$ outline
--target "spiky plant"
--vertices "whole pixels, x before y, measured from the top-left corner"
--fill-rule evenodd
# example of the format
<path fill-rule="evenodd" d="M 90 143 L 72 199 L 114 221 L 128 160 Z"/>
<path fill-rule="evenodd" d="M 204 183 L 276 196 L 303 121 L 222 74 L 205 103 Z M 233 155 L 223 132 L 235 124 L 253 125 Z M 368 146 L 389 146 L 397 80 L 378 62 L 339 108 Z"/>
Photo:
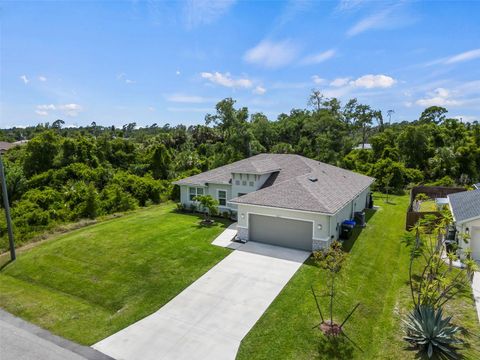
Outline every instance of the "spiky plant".
<path fill-rule="evenodd" d="M 464 343 L 456 336 L 463 330 L 459 327 L 455 326 L 450 323 L 451 317 L 443 318 L 442 308 L 436 309 L 430 306 L 419 306 L 404 320 L 406 335 L 404 339 L 420 350 L 420 352 L 426 355 L 429 359 L 433 358 L 448 359 L 458 359 L 460 358 L 457 352 L 458 347 Z"/>

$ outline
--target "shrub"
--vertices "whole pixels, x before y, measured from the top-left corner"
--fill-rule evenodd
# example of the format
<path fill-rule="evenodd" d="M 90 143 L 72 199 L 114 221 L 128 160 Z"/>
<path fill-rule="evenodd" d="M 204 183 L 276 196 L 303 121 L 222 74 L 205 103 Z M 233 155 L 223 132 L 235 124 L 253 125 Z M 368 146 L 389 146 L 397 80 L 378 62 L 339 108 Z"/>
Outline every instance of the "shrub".
<path fill-rule="evenodd" d="M 111 184 L 106 187 L 102 192 L 100 197 L 101 201 L 101 205 L 106 213 L 122 212 L 131 210 L 135 209 L 138 205 L 137 201 L 130 193 L 126 192 L 117 184 Z"/>
<path fill-rule="evenodd" d="M 460 358 L 456 352 L 457 346 L 464 343 L 456 336 L 461 332 L 461 328 L 455 326 L 450 323 L 451 317 L 443 318 L 442 309 L 435 309 L 430 306 L 420 306 L 414 309 L 412 313 L 408 315 L 406 321 L 404 319 L 406 335 L 404 339 L 409 342 L 430 359 L 434 357 L 439 358 L 444 358 L 455 359 Z"/>

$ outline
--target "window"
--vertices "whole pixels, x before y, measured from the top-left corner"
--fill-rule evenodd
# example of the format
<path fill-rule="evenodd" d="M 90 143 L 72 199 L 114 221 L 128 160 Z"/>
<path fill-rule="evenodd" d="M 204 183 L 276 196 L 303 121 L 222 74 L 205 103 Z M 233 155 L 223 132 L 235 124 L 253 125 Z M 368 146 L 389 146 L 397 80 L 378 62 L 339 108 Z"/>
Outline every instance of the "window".
<path fill-rule="evenodd" d="M 191 201 L 195 201 L 194 199 L 198 194 L 198 196 L 203 195 L 203 188 L 197 187 L 190 187 L 189 190 L 189 200 Z"/>
<path fill-rule="evenodd" d="M 242 183 L 243 186 L 246 186 L 247 182 L 246 180 L 243 180 Z"/>
<path fill-rule="evenodd" d="M 240 185 L 240 180 L 236 180 L 235 183 L 236 185 Z"/>
<path fill-rule="evenodd" d="M 250 181 L 249 184 L 250 187 L 253 187 L 254 185 L 254 181 Z"/>
<path fill-rule="evenodd" d="M 218 190 L 218 196 L 219 206 L 226 206 L 226 204 L 227 192 L 224 190 Z"/>
<path fill-rule="evenodd" d="M 238 193 L 238 197 L 245 195 L 247 194 L 245 193 Z"/>

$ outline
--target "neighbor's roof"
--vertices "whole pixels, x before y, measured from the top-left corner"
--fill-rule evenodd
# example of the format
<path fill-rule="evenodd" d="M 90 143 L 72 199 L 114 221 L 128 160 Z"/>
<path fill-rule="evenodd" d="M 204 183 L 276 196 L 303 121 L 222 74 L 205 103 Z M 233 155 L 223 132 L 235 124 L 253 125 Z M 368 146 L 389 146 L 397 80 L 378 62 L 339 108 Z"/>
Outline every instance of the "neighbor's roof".
<path fill-rule="evenodd" d="M 454 217 L 455 221 L 460 223 L 471 219 L 480 218 L 480 189 L 476 189 L 478 190 L 466 191 L 448 195 L 449 200 L 452 213 Z"/>
<path fill-rule="evenodd" d="M 477 183 L 473 185 L 476 189 L 480 189 L 480 182 L 478 183 Z"/>
<path fill-rule="evenodd" d="M 373 178 L 300 156 L 291 154 L 261 154 L 206 172 L 175 182 L 180 185 L 203 185 L 207 183 L 214 183 L 231 184 L 231 173 L 265 173 L 270 172 L 271 174 L 261 189 L 231 200 L 232 203 L 257 205 L 334 214 L 371 184 L 374 180 Z"/>
<path fill-rule="evenodd" d="M 15 144 L 13 143 L 8 142 L 0 141 L 0 151 L 5 151 L 15 146 Z"/>
<path fill-rule="evenodd" d="M 360 144 L 357 146 L 353 148 L 356 150 L 361 149 L 370 150 L 372 149 L 372 145 L 368 143 L 363 143 L 365 144 Z"/>

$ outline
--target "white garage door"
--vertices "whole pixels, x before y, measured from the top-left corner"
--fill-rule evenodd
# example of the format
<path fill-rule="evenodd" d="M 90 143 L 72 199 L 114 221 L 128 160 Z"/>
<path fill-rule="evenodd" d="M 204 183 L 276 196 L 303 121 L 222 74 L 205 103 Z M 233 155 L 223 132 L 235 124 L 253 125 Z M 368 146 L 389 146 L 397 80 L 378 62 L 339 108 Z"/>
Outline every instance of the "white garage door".
<path fill-rule="evenodd" d="M 313 227 L 312 222 L 282 218 L 278 217 L 266 216 L 254 214 L 249 214 L 249 240 L 280 246 L 299 249 L 303 250 L 312 251 L 312 237 Z"/>
<path fill-rule="evenodd" d="M 472 229 L 471 240 L 472 258 L 480 261 L 480 227 L 474 226 Z"/>

